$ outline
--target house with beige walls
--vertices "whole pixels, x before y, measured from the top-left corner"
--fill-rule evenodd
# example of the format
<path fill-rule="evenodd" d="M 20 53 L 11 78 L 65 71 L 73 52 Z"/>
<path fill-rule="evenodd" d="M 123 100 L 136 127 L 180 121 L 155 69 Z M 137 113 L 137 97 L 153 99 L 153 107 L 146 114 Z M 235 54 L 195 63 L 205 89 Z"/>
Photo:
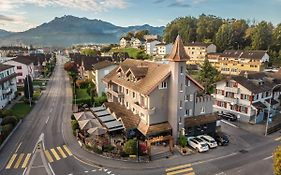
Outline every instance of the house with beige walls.
<path fill-rule="evenodd" d="M 187 63 L 190 64 L 202 64 L 207 56 L 208 53 L 216 53 L 216 45 L 210 43 L 198 42 L 191 42 L 193 43 L 189 43 L 185 46 L 185 50 L 187 54 L 190 58 Z"/>

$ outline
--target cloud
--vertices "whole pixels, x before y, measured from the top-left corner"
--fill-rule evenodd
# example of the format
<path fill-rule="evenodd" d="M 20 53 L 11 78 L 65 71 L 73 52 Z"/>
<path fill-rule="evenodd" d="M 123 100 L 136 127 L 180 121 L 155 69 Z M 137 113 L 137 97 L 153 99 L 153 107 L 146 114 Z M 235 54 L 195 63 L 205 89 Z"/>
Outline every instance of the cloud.
<path fill-rule="evenodd" d="M 0 21 L 14 21 L 14 19 L 8 16 L 2 15 L 0 13 Z"/>
<path fill-rule="evenodd" d="M 186 3 L 185 0 L 175 0 L 175 2 L 169 4 L 168 7 L 184 7 L 182 8 L 190 7 L 190 4 Z"/>
<path fill-rule="evenodd" d="M 126 0 L 11 0 L 1 0 L 0 3 L 0 11 L 9 11 L 17 9 L 19 9 L 21 6 L 28 5 L 28 4 L 43 7 L 62 7 L 73 8 L 82 10 L 87 11 L 93 11 L 100 12 L 105 11 L 109 9 L 115 9 L 113 8 L 121 9 L 126 8 L 128 4 L 127 4 Z"/>

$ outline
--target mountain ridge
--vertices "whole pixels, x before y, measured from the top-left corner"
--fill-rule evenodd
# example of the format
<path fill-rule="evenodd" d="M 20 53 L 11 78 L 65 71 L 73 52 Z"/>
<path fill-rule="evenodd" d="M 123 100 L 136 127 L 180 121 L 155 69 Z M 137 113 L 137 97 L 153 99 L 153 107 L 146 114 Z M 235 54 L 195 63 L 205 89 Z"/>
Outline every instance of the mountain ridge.
<path fill-rule="evenodd" d="M 96 19 L 81 18 L 69 15 L 66 15 L 62 17 L 56 17 L 52 20 L 50 22 L 44 23 L 36 27 L 23 32 L 13 33 L 7 33 L 2 36 L 0 34 L 0 45 L 5 45 L 20 44 L 42 46 L 69 46 L 74 44 L 89 43 L 103 44 L 112 43 L 118 43 L 120 37 L 130 31 L 135 31 L 147 29 L 153 34 L 161 35 L 163 34 L 164 26 L 156 27 L 147 24 L 124 27 L 118 26 L 111 23 L 102 20 Z"/>

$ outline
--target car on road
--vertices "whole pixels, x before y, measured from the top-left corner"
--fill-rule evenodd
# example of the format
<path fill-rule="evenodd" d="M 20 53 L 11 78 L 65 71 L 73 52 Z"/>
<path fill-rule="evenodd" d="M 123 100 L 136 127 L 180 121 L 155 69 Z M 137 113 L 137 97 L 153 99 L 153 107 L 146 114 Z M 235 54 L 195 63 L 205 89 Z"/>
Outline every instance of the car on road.
<path fill-rule="evenodd" d="M 214 138 L 218 144 L 218 145 L 223 146 L 225 146 L 229 144 L 229 140 L 227 136 L 223 133 L 221 132 L 217 132 L 216 134 L 215 132 Z"/>
<path fill-rule="evenodd" d="M 206 135 L 200 135 L 196 137 L 199 138 L 206 142 L 209 148 L 216 148 L 218 145 L 214 138 L 210 137 L 212 136 Z"/>
<path fill-rule="evenodd" d="M 230 112 L 226 113 L 221 112 L 217 114 L 219 115 L 218 116 L 222 118 L 223 119 L 233 121 L 237 121 L 237 119 L 238 119 L 236 115 L 232 113 L 228 113 Z"/>
<path fill-rule="evenodd" d="M 206 142 L 199 138 L 193 137 L 188 137 L 187 140 L 189 145 L 193 148 L 198 152 L 205 152 L 209 150 L 209 148 Z"/>

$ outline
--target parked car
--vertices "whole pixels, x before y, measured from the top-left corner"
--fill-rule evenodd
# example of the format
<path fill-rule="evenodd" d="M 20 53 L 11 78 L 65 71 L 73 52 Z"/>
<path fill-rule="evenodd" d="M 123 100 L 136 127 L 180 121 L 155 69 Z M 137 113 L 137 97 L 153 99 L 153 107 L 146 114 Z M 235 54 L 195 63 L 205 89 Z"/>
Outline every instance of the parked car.
<path fill-rule="evenodd" d="M 219 116 L 223 119 L 233 121 L 237 121 L 237 116 L 235 114 L 231 113 L 224 113 L 220 112 L 222 113 L 218 113 L 218 117 Z"/>
<path fill-rule="evenodd" d="M 198 152 L 205 152 L 209 150 L 208 146 L 206 142 L 199 138 L 193 137 L 188 137 L 187 140 L 189 145 L 193 148 Z"/>
<path fill-rule="evenodd" d="M 225 146 L 229 144 L 229 140 L 227 136 L 223 133 L 222 132 L 218 132 L 217 134 L 216 132 L 214 137 L 215 141 L 219 144 L 217 145 L 224 146 Z"/>
<path fill-rule="evenodd" d="M 210 137 L 212 136 L 206 135 L 199 135 L 201 136 L 196 136 L 206 142 L 210 149 L 211 148 L 216 148 L 218 145 L 214 138 Z"/>

